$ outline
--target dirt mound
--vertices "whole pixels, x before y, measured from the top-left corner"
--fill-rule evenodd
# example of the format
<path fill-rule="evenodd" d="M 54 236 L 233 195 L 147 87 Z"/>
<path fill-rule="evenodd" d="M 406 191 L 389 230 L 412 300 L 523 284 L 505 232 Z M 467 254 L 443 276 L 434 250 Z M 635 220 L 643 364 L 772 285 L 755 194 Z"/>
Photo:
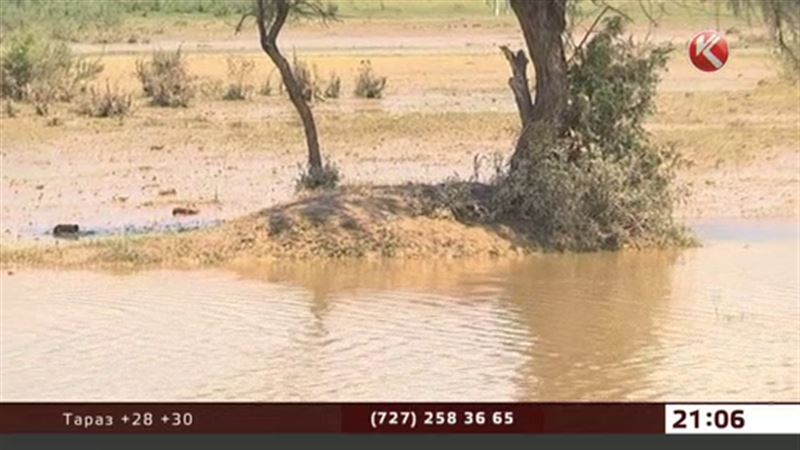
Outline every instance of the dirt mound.
<path fill-rule="evenodd" d="M 212 232 L 234 251 L 220 249 L 223 254 L 234 253 L 238 256 L 306 258 L 321 257 L 404 257 L 498 255 L 516 251 L 508 237 L 511 231 L 467 225 L 455 219 L 450 210 L 440 204 L 438 188 L 424 185 L 351 187 L 304 197 L 294 202 L 266 209 L 247 217 L 233 221 Z"/>
<path fill-rule="evenodd" d="M 157 264 L 196 265 L 220 263 L 240 259 L 296 259 L 356 257 L 361 258 L 384 257 L 419 258 L 428 257 L 498 256 L 519 253 L 522 247 L 513 231 L 504 227 L 469 224 L 456 219 L 450 209 L 442 204 L 442 187 L 410 184 L 401 186 L 357 186 L 304 196 L 293 202 L 276 206 L 208 229 L 161 235 L 109 238 L 60 246 L 3 251 L 2 262 L 16 264 L 28 263 L 63 266 L 134 265 L 153 265 Z"/>

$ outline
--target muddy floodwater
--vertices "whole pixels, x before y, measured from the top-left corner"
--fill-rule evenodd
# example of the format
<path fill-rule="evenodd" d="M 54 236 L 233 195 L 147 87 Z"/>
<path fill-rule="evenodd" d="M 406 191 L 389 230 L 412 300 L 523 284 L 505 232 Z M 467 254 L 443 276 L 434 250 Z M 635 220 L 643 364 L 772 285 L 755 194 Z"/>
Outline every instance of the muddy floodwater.
<path fill-rule="evenodd" d="M 2 277 L 2 400 L 251 400 L 255 401 L 418 400 L 743 400 L 797 401 L 800 397 L 800 320 L 797 224 L 790 222 L 720 221 L 694 224 L 705 246 L 686 250 L 534 256 L 516 260 L 245 264 L 223 269 L 186 271 L 162 270 L 119 273 L 23 269 Z"/>

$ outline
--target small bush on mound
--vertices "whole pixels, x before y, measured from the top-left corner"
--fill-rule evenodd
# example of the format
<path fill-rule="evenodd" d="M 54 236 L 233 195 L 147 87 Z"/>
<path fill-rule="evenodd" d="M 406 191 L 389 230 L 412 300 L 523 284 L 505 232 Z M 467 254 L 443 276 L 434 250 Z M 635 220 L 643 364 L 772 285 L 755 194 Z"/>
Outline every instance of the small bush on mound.
<path fill-rule="evenodd" d="M 187 72 L 185 61 L 180 50 L 172 51 L 155 51 L 150 61 L 136 61 L 136 74 L 140 81 L 145 95 L 151 98 L 151 105 L 167 107 L 187 107 L 195 95 L 194 80 Z"/>
<path fill-rule="evenodd" d="M 337 166 L 330 162 L 326 162 L 321 169 L 310 168 L 302 170 L 296 182 L 296 187 L 297 191 L 304 190 L 333 189 L 337 186 L 341 178 L 340 172 Z"/>
<path fill-rule="evenodd" d="M 339 98 L 341 89 L 341 78 L 334 73 L 332 73 L 330 77 L 329 81 L 324 93 L 325 98 L 335 99 Z"/>
<path fill-rule="evenodd" d="M 247 100 L 251 95 L 254 89 L 252 85 L 247 84 L 246 80 L 252 73 L 255 67 L 255 62 L 239 57 L 231 57 L 227 58 L 229 84 L 223 96 L 223 100 Z"/>
<path fill-rule="evenodd" d="M 122 117 L 127 116 L 130 112 L 132 104 L 132 99 L 130 93 L 125 93 L 116 88 L 112 89 L 106 82 L 105 90 L 99 92 L 93 88 L 90 90 L 89 95 L 84 101 L 79 109 L 79 113 L 89 116 L 101 118 L 114 117 Z"/>
<path fill-rule="evenodd" d="M 530 153 L 520 165 L 497 175 L 493 214 L 515 221 L 538 245 L 544 248 L 578 250 L 614 249 L 629 246 L 686 244 L 690 241 L 683 229 L 672 220 L 673 205 L 683 197 L 680 187 L 675 187 L 675 172 L 681 161 L 678 155 L 670 149 L 652 144 L 643 126 L 644 119 L 651 113 L 659 72 L 666 64 L 669 47 L 637 46 L 622 37 L 621 20 L 615 18 L 605 22 L 604 27 L 573 60 L 569 68 L 570 110 L 566 133 L 557 136 L 548 125 L 539 124 L 527 145 Z"/>
<path fill-rule="evenodd" d="M 361 66 L 356 81 L 355 95 L 360 98 L 377 99 L 382 97 L 382 93 L 386 86 L 387 78 L 378 76 L 374 72 L 369 60 L 361 61 Z"/>
<path fill-rule="evenodd" d="M 103 67 L 99 60 L 89 60 L 75 56 L 66 44 L 43 41 L 30 34 L 12 36 L 2 51 L 0 58 L 0 94 L 17 101 L 34 100 L 43 105 L 58 101 L 70 101 L 79 93 L 85 91 L 86 85 L 102 71 Z M 45 110 L 48 106 L 41 106 L 40 110 Z"/>

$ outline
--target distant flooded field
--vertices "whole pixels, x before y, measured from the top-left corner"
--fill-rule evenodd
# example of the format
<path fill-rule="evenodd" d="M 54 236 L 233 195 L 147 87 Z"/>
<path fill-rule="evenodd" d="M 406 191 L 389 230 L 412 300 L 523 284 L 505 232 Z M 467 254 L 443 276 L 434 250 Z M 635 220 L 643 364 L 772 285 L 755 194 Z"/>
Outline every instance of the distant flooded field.
<path fill-rule="evenodd" d="M 251 400 L 255 401 L 420 400 L 643 400 L 796 401 L 800 398 L 798 240 L 796 222 L 738 221 L 695 223 L 706 245 L 689 250 L 550 255 L 509 260 L 411 261 L 245 264 L 220 270 L 112 272 L 22 270 L 2 276 L 2 400 Z"/>

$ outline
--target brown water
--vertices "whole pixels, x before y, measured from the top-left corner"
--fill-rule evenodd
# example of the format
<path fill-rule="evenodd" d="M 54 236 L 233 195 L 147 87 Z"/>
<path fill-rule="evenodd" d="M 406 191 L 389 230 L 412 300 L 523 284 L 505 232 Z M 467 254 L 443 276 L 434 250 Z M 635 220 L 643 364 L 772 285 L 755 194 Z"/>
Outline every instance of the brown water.
<path fill-rule="evenodd" d="M 253 400 L 269 401 L 404 400 L 800 400 L 800 312 L 798 280 L 798 238 L 794 222 L 782 225 L 698 224 L 699 233 L 708 238 L 705 247 L 687 250 L 538 256 L 511 261 L 394 262 L 256 265 L 220 270 L 115 273 L 22 271 L 2 277 L 2 346 L 0 394 L 3 400 Z"/>

